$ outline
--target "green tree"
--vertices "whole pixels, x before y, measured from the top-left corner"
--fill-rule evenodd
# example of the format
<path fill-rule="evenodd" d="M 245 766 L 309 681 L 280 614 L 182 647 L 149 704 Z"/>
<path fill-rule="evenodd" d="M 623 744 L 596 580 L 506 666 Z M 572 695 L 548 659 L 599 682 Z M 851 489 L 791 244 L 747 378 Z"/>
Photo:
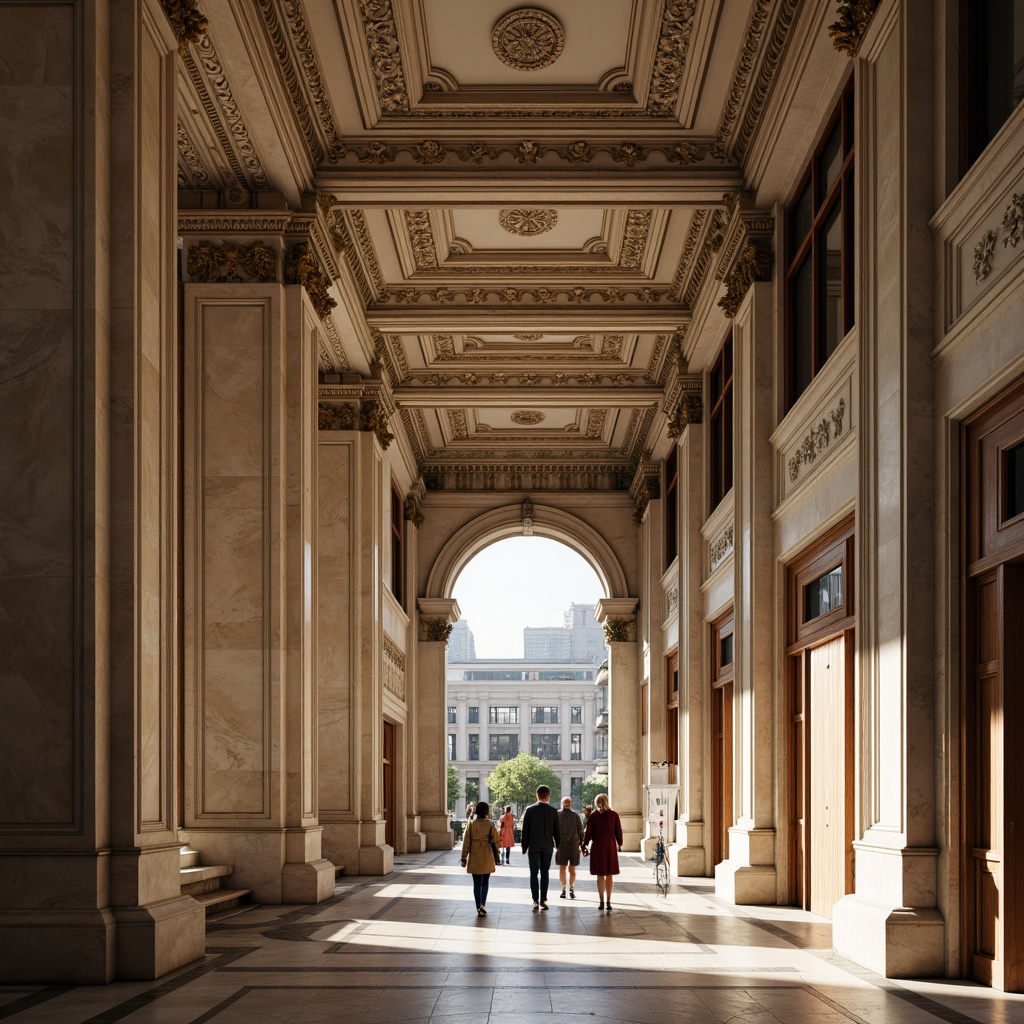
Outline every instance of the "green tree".
<path fill-rule="evenodd" d="M 478 780 L 474 778 L 467 778 L 465 786 L 465 795 L 467 803 L 478 803 L 480 792 Z"/>
<path fill-rule="evenodd" d="M 607 775 L 595 772 L 583 781 L 581 789 L 582 806 L 593 805 L 597 795 L 602 792 L 607 793 L 609 780 Z"/>
<path fill-rule="evenodd" d="M 447 795 L 448 809 L 454 812 L 456 808 L 459 797 L 459 781 L 457 772 L 453 764 L 449 763 L 447 767 Z"/>
<path fill-rule="evenodd" d="M 522 752 L 515 757 L 500 763 L 486 780 L 492 806 L 512 805 L 517 815 L 528 805 L 535 801 L 537 787 L 547 785 L 551 790 L 551 800 L 556 803 L 560 798 L 560 779 L 546 762 L 535 756 Z"/>

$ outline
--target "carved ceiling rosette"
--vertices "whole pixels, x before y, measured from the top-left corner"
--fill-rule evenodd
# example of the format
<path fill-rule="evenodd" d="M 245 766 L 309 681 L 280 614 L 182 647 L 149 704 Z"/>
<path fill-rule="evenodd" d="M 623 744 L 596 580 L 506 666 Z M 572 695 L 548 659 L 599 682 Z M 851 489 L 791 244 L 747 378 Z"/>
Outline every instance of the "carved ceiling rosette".
<path fill-rule="evenodd" d="M 498 59 L 508 66 L 521 71 L 532 71 L 542 69 L 554 63 L 562 53 L 565 43 L 564 32 L 557 19 L 543 11 L 532 8 L 524 8 L 510 12 L 497 22 L 492 32 L 492 48 Z"/>
<path fill-rule="evenodd" d="M 499 213 L 499 222 L 502 228 L 512 234 L 522 237 L 531 237 L 548 232 L 556 225 L 558 217 L 556 209 L 501 209 Z"/>

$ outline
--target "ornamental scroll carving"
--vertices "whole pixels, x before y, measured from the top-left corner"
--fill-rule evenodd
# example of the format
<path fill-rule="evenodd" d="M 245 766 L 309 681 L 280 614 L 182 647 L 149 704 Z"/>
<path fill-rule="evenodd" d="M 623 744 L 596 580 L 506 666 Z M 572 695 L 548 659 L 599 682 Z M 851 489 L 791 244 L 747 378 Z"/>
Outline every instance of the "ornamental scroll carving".
<path fill-rule="evenodd" d="M 420 619 L 424 642 L 440 642 L 447 643 L 454 625 L 445 617 L 428 617 Z"/>
<path fill-rule="evenodd" d="M 710 568 L 713 572 L 734 550 L 734 526 L 730 524 L 709 544 L 709 552 Z"/>
<path fill-rule="evenodd" d="M 1001 226 L 1008 233 L 1003 240 L 1004 247 L 1009 245 L 1015 248 L 1024 235 L 1024 195 L 1014 193 L 1002 219 Z"/>
<path fill-rule="evenodd" d="M 321 268 L 316 256 L 305 243 L 288 250 L 285 264 L 286 276 L 289 283 L 299 284 L 303 286 L 317 314 L 321 319 L 325 319 L 336 305 L 336 301 L 328 292 L 330 282 Z"/>
<path fill-rule="evenodd" d="M 189 246 L 186 263 L 189 276 L 193 281 L 201 283 L 239 283 L 247 280 L 259 282 L 276 281 L 278 274 L 277 253 L 261 241 L 245 246 L 230 242 L 217 245 L 205 240 Z"/>
<path fill-rule="evenodd" d="M 658 500 L 661 496 L 660 466 L 653 464 L 645 464 L 639 469 L 631 491 L 634 502 L 633 522 L 638 527 L 642 524 L 645 513 L 651 500 Z"/>
<path fill-rule="evenodd" d="M 799 476 L 801 465 L 811 465 L 818 456 L 828 447 L 832 440 L 836 440 L 842 435 L 846 403 L 844 398 L 840 398 L 836 408 L 823 417 L 818 424 L 812 427 L 788 462 L 789 480 L 795 484 Z"/>
<path fill-rule="evenodd" d="M 383 668 L 383 680 L 385 688 L 400 700 L 405 701 L 405 680 L 406 662 L 405 655 L 391 639 L 385 634 L 383 638 L 383 649 L 384 653 Z"/>
<path fill-rule="evenodd" d="M 628 642 L 632 640 L 634 621 L 632 617 L 623 617 L 621 618 L 608 618 L 603 625 L 605 639 L 607 644 Z"/>
<path fill-rule="evenodd" d="M 837 20 L 828 26 L 829 35 L 836 51 L 845 52 L 852 58 L 856 56 L 864 36 L 878 6 L 880 0 L 844 0 L 839 4 Z"/>

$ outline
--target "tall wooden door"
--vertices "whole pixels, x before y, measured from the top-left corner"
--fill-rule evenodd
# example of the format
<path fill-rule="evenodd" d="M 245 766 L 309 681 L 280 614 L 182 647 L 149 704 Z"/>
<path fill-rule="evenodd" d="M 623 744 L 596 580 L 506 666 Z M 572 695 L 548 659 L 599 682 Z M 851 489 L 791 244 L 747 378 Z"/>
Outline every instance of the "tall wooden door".
<path fill-rule="evenodd" d="M 385 721 L 383 725 L 383 809 L 385 825 L 385 843 L 395 848 L 394 812 L 395 808 L 395 725 Z"/>
<path fill-rule="evenodd" d="M 712 860 L 716 865 L 729 857 L 729 829 L 733 823 L 733 713 L 734 651 L 733 643 L 734 619 L 731 613 L 713 625 L 712 633 L 711 748 L 712 771 L 711 822 Z"/>
<path fill-rule="evenodd" d="M 848 832 L 848 784 L 846 730 L 847 706 L 845 638 L 841 635 L 810 650 L 809 655 L 810 723 L 809 822 L 810 911 L 831 918 L 833 905 L 848 891 L 847 878 L 849 853 L 852 849 Z"/>
<path fill-rule="evenodd" d="M 1003 564 L 977 581 L 974 589 L 976 622 L 973 667 L 971 672 L 967 728 L 967 785 L 968 807 L 967 885 L 969 890 L 971 956 L 970 973 L 976 980 L 1000 989 L 1016 991 L 1024 987 L 1024 921 L 1021 914 L 1024 877 L 1019 834 L 1024 827 L 1024 787 L 1020 781 L 1019 758 L 1006 756 L 1021 739 L 1022 675 L 1024 671 L 1024 567 L 1016 563 Z"/>

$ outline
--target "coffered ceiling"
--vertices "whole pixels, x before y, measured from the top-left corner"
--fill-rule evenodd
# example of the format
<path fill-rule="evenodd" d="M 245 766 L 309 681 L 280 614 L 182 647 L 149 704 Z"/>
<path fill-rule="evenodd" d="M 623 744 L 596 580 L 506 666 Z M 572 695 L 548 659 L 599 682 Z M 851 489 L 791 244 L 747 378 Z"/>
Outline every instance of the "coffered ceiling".
<path fill-rule="evenodd" d="M 286 207 L 313 213 L 323 225 L 337 306 L 326 321 L 320 368 L 327 384 L 357 374 L 382 380 L 395 407 L 391 423 L 430 485 L 460 467 L 589 466 L 596 486 L 624 486 L 663 432 L 678 385 L 680 340 L 703 293 L 721 288 L 715 276 L 734 207 L 722 198 L 743 188 L 742 166 L 785 50 L 798 0 L 555 0 L 537 7 L 492 0 L 213 0 L 201 5 L 209 26 L 182 59 L 179 81 L 178 168 L 182 209 Z"/>

